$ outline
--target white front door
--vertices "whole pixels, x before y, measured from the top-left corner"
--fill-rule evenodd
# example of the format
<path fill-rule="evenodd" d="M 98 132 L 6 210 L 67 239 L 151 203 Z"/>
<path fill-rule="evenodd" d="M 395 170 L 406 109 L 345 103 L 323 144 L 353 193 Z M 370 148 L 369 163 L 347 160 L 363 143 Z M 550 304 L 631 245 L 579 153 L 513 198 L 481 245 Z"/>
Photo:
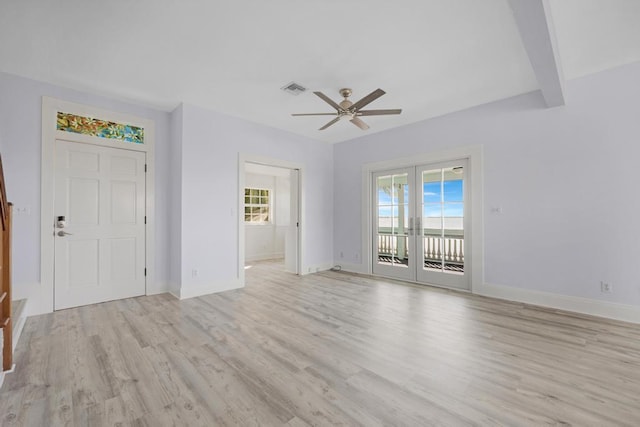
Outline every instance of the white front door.
<path fill-rule="evenodd" d="M 55 237 L 54 309 L 56 310 L 145 294 L 145 153 L 121 149 L 57 140 L 55 147 L 54 220 L 64 216 L 65 224 L 62 229 L 56 224 L 54 231 Z"/>

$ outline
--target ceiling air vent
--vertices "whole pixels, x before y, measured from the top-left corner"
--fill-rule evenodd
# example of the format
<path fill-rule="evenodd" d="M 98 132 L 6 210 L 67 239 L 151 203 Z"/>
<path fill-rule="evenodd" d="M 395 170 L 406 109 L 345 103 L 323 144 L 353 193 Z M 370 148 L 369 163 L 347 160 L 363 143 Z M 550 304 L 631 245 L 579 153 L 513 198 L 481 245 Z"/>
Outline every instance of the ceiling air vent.
<path fill-rule="evenodd" d="M 292 82 L 281 88 L 281 89 L 288 93 L 289 93 L 296 96 L 306 91 L 307 89 L 298 83 Z"/>

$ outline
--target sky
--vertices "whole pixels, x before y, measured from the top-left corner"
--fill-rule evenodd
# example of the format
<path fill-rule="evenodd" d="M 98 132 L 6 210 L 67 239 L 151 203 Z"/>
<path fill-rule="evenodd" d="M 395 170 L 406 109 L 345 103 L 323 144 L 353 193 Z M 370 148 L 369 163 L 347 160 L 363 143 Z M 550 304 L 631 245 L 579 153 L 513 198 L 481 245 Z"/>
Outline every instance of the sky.
<path fill-rule="evenodd" d="M 444 217 L 463 217 L 463 182 L 461 178 L 460 180 L 454 180 L 444 181 L 442 186 L 440 182 L 428 182 L 423 184 L 423 217 L 439 217 L 443 214 Z M 379 217 L 390 217 L 392 213 L 397 217 L 398 211 L 398 194 L 394 193 L 393 197 L 381 189 L 378 189 L 378 201 Z M 408 186 L 404 185 L 404 201 L 407 202 L 408 198 Z"/>

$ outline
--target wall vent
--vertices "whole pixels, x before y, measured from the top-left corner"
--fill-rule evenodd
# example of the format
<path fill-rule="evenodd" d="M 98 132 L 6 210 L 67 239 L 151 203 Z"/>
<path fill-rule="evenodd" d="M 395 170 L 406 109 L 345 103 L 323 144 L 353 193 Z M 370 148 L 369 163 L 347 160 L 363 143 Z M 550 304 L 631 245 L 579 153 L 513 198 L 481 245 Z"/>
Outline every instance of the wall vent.
<path fill-rule="evenodd" d="M 306 91 L 307 89 L 298 83 L 292 82 L 280 88 L 286 92 L 296 96 Z"/>

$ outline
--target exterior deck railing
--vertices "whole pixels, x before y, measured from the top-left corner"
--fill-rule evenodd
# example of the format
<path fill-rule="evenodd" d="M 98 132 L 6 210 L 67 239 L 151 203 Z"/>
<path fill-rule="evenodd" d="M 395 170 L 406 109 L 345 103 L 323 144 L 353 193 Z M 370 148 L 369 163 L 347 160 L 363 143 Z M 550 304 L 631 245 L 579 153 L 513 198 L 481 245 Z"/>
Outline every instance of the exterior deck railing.
<path fill-rule="evenodd" d="M 464 264 L 464 237 L 454 234 L 445 234 L 444 237 L 425 233 L 423 237 L 424 241 L 424 260 L 439 262 L 443 260 L 447 263 L 458 264 Z M 387 256 L 402 259 L 408 258 L 410 249 L 407 244 L 408 237 L 404 235 L 378 234 L 378 254 L 381 256 Z"/>

